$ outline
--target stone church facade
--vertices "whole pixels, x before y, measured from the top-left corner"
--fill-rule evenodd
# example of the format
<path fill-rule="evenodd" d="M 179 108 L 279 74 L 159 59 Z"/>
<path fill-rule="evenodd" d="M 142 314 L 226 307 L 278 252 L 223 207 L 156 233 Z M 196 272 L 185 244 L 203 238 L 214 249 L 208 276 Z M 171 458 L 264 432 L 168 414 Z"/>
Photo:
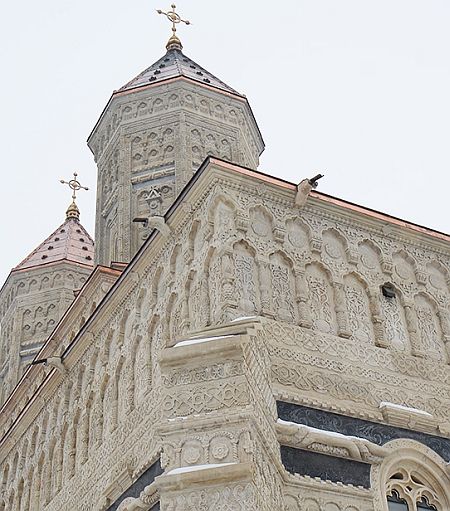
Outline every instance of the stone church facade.
<path fill-rule="evenodd" d="M 37 357 L 49 363 L 30 365 L 4 402 L 0 415 L 1 511 L 113 510 L 216 511 L 391 511 L 450 510 L 450 236 L 308 189 L 299 202 L 300 186 L 256 171 L 263 143 L 247 100 L 185 56 L 172 38 L 167 55 L 112 97 L 88 141 L 99 166 L 95 257 L 97 265 L 47 338 Z M 19 338 L 10 335 L 11 350 Z"/>

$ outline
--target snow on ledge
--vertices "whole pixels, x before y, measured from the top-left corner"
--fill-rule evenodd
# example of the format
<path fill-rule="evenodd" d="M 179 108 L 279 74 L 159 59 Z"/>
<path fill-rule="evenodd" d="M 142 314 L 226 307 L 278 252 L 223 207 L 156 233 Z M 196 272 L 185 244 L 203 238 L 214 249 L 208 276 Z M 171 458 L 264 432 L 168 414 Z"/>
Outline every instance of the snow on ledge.
<path fill-rule="evenodd" d="M 283 420 L 279 418 L 277 420 L 277 424 L 288 426 L 294 426 L 313 433 L 317 432 L 318 433 L 337 438 L 346 439 L 365 440 L 364 438 L 360 437 L 345 435 L 334 431 L 324 430 L 297 423 Z"/>
<path fill-rule="evenodd" d="M 171 475 L 187 473 L 192 472 L 199 471 L 212 468 L 216 468 L 223 467 L 237 464 L 234 462 L 229 463 L 213 464 L 195 465 L 173 469 L 167 472 L 166 475 Z"/>
<path fill-rule="evenodd" d="M 256 319 L 259 317 L 257 316 L 241 316 L 243 317 L 239 317 L 232 320 L 231 323 L 232 323 L 240 321 Z"/>
<path fill-rule="evenodd" d="M 227 338 L 235 337 L 235 335 L 225 335 L 223 336 L 219 336 L 200 338 L 182 341 L 177 342 L 174 346 L 174 348 L 191 345 L 199 344 Z"/>
<path fill-rule="evenodd" d="M 379 406 L 379 409 L 393 409 L 400 410 L 411 413 L 423 415 L 428 417 L 432 417 L 432 414 L 422 410 L 414 408 L 388 402 L 381 402 Z"/>

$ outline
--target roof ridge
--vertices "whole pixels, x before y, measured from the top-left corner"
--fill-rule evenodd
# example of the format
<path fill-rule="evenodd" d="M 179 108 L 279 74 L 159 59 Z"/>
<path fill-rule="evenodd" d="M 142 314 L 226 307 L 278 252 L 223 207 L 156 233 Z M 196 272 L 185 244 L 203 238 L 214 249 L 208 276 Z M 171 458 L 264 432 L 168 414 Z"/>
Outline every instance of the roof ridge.
<path fill-rule="evenodd" d="M 179 61 L 178 55 L 176 54 L 175 62 L 179 73 L 184 76 L 182 69 L 181 64 Z M 182 56 L 183 54 L 181 50 L 178 50 L 179 52 Z M 173 51 L 177 51 L 177 50 L 173 50 Z"/>

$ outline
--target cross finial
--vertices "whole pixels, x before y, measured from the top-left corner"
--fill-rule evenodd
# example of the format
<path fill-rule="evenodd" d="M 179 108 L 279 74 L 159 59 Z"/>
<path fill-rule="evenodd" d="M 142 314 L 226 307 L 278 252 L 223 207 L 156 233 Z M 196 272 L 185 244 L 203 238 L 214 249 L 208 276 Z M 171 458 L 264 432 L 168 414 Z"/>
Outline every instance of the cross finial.
<path fill-rule="evenodd" d="M 171 5 L 172 11 L 165 12 L 159 9 L 157 10 L 158 14 L 162 14 L 166 16 L 168 20 L 172 23 L 172 35 L 169 40 L 166 46 L 166 50 L 177 49 L 182 50 L 182 45 L 180 40 L 176 34 L 177 28 L 176 30 L 176 25 L 180 23 L 184 23 L 187 25 L 191 25 L 190 21 L 182 19 L 176 11 L 176 4 Z"/>
<path fill-rule="evenodd" d="M 78 175 L 75 171 L 73 174 L 74 178 L 68 181 L 60 179 L 60 183 L 68 185 L 72 192 L 72 202 L 66 212 L 66 219 L 72 218 L 79 219 L 80 213 L 75 201 L 76 201 L 76 192 L 80 190 L 88 190 L 88 187 L 82 186 L 80 182 L 79 182 L 77 178 Z"/>

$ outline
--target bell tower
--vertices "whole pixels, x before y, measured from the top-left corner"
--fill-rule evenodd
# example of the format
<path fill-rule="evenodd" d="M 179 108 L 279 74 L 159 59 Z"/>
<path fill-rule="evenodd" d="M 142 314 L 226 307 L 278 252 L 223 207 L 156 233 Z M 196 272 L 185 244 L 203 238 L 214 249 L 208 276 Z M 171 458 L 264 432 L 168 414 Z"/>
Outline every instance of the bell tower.
<path fill-rule="evenodd" d="M 209 155 L 255 169 L 258 165 L 260 155 L 264 149 L 264 142 L 246 97 L 223 82 L 184 54 L 182 44 L 176 33 L 176 25 L 183 22 L 189 24 L 178 15 L 173 4 L 170 12 L 157 11 L 166 16 L 172 24 L 172 35 L 167 43 L 165 55 L 113 94 L 87 141 L 98 167 L 96 218 L 96 237 L 95 263 L 108 265 L 113 261 L 129 262 L 148 235 L 148 230 L 141 224 L 132 222 L 135 217 L 145 218 L 164 214 L 203 161 Z"/>

